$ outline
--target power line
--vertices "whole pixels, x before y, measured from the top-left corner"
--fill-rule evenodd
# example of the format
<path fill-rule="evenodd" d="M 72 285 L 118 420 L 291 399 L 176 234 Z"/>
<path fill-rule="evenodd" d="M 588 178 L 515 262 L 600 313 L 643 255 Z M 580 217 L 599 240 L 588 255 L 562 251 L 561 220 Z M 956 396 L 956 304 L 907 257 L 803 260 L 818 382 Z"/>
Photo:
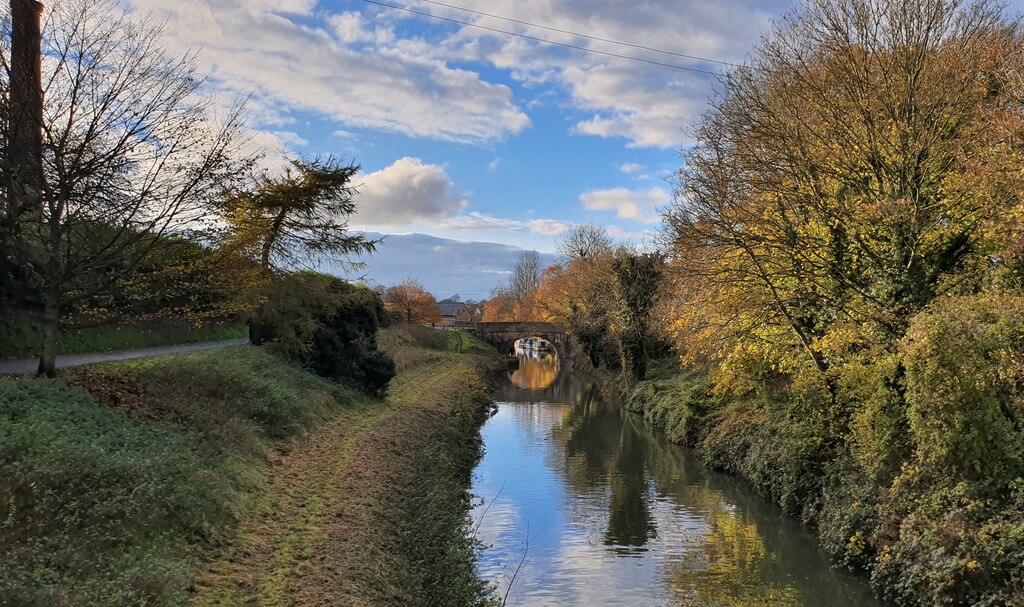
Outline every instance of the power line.
<path fill-rule="evenodd" d="M 657 53 L 724 65 L 731 67 L 743 67 L 736 63 L 667 50 L 595 36 L 526 21 L 462 7 L 435 0 L 419 0 L 422 2 L 441 6 L 474 14 L 524 25 L 532 27 L 602 42 L 644 50 Z"/>
<path fill-rule="evenodd" d="M 467 26 L 547 44 L 591 53 L 606 56 L 635 61 L 668 68 L 714 76 L 721 76 L 717 72 L 651 60 L 638 57 L 594 49 L 562 42 L 553 41 L 529 35 L 508 31 L 437 15 L 430 13 L 413 9 L 406 7 L 373 0 L 361 0 L 366 3 L 402 11 L 417 15 Z"/>

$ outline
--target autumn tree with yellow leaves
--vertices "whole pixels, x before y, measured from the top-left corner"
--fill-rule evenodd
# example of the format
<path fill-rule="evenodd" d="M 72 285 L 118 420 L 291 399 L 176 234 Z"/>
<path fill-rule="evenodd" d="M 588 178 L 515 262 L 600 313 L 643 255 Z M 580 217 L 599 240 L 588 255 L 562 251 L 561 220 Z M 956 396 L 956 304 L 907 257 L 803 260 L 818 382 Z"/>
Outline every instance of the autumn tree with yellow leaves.
<path fill-rule="evenodd" d="M 923 0 L 906 1 L 804 0 L 764 37 L 745 64 L 725 75 L 720 94 L 694 127 L 695 145 L 683 151 L 673 204 L 664 214 L 665 279 L 652 311 L 652 326 L 671 341 L 687 369 L 667 383 L 650 382 L 632 405 L 696 447 L 706 461 L 749 478 L 761 492 L 818 527 L 824 543 L 843 564 L 868 568 L 875 588 L 896 605 L 1017 604 L 1024 560 L 1024 408 L 1020 378 L 1024 376 L 1024 146 L 1024 38 L 1020 22 L 995 1 Z"/>
<path fill-rule="evenodd" d="M 1018 210 L 1021 187 L 1020 141 L 1024 133 L 1021 80 L 1024 49 L 1017 25 L 1004 19 L 999 4 L 917 0 L 904 3 L 867 3 L 839 0 L 810 0 L 784 19 L 777 32 L 761 41 L 748 66 L 732 70 L 723 82 L 723 90 L 696 128 L 697 145 L 683 154 L 684 165 L 677 175 L 676 199 L 664 218 L 677 300 L 671 332 L 690 356 L 730 361 L 746 356 L 765 358 L 782 371 L 808 364 L 823 374 L 849 350 L 877 345 L 891 348 L 902 335 L 911 316 L 944 292 L 976 288 L 991 265 L 1010 266 L 997 252 L 1018 248 L 1017 237 L 997 231 L 1001 221 Z M 961 275 L 979 268 L 973 283 Z"/>

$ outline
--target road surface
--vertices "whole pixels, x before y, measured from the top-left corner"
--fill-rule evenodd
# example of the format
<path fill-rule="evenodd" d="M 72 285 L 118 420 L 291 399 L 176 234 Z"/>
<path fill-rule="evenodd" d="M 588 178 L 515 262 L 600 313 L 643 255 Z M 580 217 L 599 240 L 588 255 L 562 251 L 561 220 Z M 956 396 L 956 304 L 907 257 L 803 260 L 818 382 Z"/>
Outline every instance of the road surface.
<path fill-rule="evenodd" d="M 101 362 L 114 361 L 204 350 L 232 346 L 242 345 L 248 343 L 248 338 L 234 339 L 161 346 L 113 352 L 66 355 L 57 356 L 56 365 L 59 369 Z M 38 358 L 0 361 L 0 375 L 19 375 L 34 374 L 38 367 Z"/>

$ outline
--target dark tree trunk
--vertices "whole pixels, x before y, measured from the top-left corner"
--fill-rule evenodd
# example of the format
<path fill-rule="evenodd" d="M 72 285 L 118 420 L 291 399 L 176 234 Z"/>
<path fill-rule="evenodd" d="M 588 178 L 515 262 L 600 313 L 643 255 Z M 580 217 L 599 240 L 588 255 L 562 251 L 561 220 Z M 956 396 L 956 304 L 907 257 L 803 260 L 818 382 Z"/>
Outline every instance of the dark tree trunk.
<path fill-rule="evenodd" d="M 44 185 L 43 162 L 43 95 L 41 83 L 41 17 L 44 5 L 34 0 L 10 0 L 12 19 L 12 41 L 10 87 L 9 159 L 11 166 L 8 221 L 14 230 L 21 215 L 32 210 L 41 211 L 42 196 Z"/>
<path fill-rule="evenodd" d="M 60 306 L 61 292 L 59 284 L 54 284 L 46 288 L 43 316 L 43 339 L 38 370 L 38 376 L 52 377 L 56 376 L 56 349 L 58 337 L 60 320 Z"/>

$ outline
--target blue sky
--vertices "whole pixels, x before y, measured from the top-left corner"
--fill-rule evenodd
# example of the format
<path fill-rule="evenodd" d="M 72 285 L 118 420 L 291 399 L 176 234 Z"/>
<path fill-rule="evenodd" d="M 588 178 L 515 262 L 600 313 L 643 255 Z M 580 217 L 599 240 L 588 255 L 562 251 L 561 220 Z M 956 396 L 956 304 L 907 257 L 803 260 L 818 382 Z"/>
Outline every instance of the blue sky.
<path fill-rule="evenodd" d="M 706 75 L 556 47 L 377 6 L 361 0 L 129 0 L 133 4 L 166 20 L 168 47 L 173 53 L 200 48 L 199 63 L 222 98 L 251 94 L 248 123 L 255 133 L 253 145 L 307 155 L 330 153 L 362 164 L 359 209 L 351 227 L 381 233 L 410 233 L 552 251 L 555 236 L 570 223 L 602 223 L 623 241 L 641 242 L 657 229 L 657 208 L 669 202 L 672 188 L 666 180 L 678 166 L 678 149 L 688 144 L 686 132 L 715 91 L 715 78 Z M 605 38 L 724 61 L 740 62 L 772 21 L 791 6 L 790 1 L 719 0 L 444 0 L 447 4 Z M 381 0 L 439 16 L 581 46 L 716 72 L 723 66 L 533 28 L 417 0 Z M 493 276 L 481 279 L 481 292 L 496 284 Z M 432 285 L 429 275 L 423 281 L 438 290 L 455 290 L 446 284 Z M 394 280 L 375 276 L 372 258 L 368 274 L 382 282 Z"/>

